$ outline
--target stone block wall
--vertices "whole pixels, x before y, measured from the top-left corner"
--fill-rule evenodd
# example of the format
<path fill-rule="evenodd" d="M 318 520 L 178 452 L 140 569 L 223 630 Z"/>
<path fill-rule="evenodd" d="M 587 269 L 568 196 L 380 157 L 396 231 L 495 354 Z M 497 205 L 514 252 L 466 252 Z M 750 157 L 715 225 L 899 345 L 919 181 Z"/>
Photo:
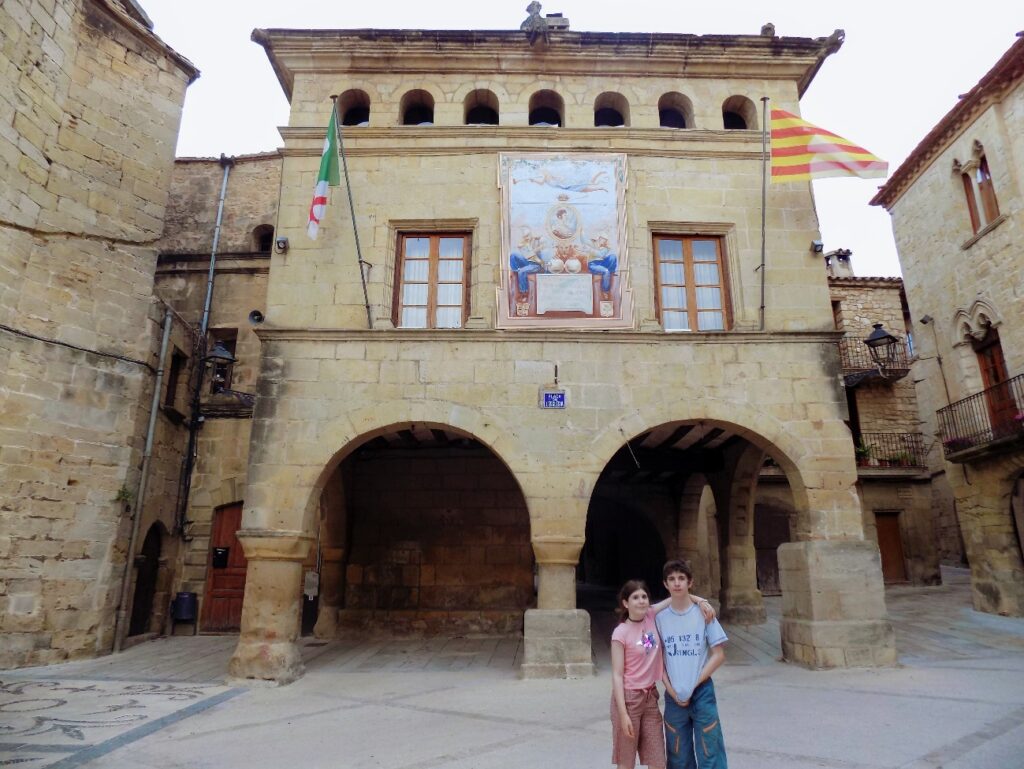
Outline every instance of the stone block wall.
<path fill-rule="evenodd" d="M 219 160 L 206 158 L 177 158 L 171 175 L 170 198 L 166 218 L 166 229 L 158 245 L 161 253 L 210 255 L 223 176 L 223 167 Z M 261 225 L 275 226 L 280 181 L 281 157 L 277 152 L 232 157 L 218 247 L 219 252 L 225 254 L 253 253 L 258 250 L 253 237 L 254 230 Z"/>
<path fill-rule="evenodd" d="M 510 632 L 522 629 L 523 613 L 535 600 L 529 518 L 522 494 L 512 476 L 496 457 L 478 449 L 429 450 L 429 458 L 413 455 L 355 459 L 351 477 L 350 534 L 343 607 L 338 617 L 343 629 L 363 628 L 369 623 L 389 631 Z"/>
<path fill-rule="evenodd" d="M 97 0 L 46 3 L 21 0 L 0 6 L 4 43 L 0 55 L 0 176 L 6 181 L 0 193 L 0 324 L 0 446 L 0 528 L 4 533 L 0 612 L 4 639 L 0 665 L 31 664 L 93 654 L 109 649 L 129 521 L 123 500 L 135 491 L 159 341 L 159 317 L 151 302 L 156 239 L 160 234 L 182 101 L 196 70 L 113 3 Z"/>

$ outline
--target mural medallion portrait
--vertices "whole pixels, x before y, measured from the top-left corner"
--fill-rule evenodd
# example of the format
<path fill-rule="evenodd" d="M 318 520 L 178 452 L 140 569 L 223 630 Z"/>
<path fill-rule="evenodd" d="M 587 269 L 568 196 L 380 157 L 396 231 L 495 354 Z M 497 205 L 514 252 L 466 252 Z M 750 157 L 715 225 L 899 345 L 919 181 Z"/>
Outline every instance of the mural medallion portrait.
<path fill-rule="evenodd" d="M 499 327 L 536 327 L 619 328 L 632 326 L 630 294 L 626 282 L 625 206 L 626 156 L 619 154 L 568 154 L 538 153 L 501 155 L 499 181 L 502 195 L 502 273 L 498 291 Z"/>

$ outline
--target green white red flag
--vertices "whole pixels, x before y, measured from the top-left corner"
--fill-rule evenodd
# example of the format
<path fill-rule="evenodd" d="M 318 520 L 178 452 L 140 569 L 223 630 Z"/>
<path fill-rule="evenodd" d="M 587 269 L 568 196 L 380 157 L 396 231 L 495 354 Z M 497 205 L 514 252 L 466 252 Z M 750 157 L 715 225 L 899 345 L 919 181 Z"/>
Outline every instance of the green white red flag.
<path fill-rule="evenodd" d="M 833 133 L 807 122 L 787 111 L 771 109 L 771 179 L 772 183 L 840 176 L 851 176 L 863 178 L 884 178 L 887 174 L 888 164 L 868 151 Z"/>
<path fill-rule="evenodd" d="M 317 181 L 310 208 L 307 230 L 308 238 L 316 240 L 320 223 L 325 213 L 328 200 L 328 187 L 340 185 L 340 178 L 338 158 L 338 145 L 336 115 L 336 110 L 332 110 L 331 116 L 324 143 Z"/>

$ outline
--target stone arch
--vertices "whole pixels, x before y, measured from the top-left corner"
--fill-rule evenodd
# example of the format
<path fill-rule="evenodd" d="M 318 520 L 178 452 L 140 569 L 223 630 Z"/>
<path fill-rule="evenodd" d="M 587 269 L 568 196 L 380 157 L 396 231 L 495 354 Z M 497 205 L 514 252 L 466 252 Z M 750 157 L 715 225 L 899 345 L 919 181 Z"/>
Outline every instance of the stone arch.
<path fill-rule="evenodd" d="M 420 401 L 369 407 L 348 412 L 343 418 L 325 423 L 320 434 L 320 445 L 324 447 L 324 453 L 312 466 L 313 473 L 304 511 L 302 531 L 312 532 L 317 518 L 320 496 L 326 483 L 343 460 L 364 443 L 400 425 L 418 424 L 452 428 L 476 440 L 492 452 L 511 473 L 528 503 L 531 497 L 531 485 L 540 474 L 537 460 L 509 427 L 483 411 L 442 401 Z"/>
<path fill-rule="evenodd" d="M 563 97 L 555 91 L 550 89 L 541 89 L 536 91 L 530 96 L 528 110 L 528 119 L 529 125 L 549 124 L 563 127 L 565 123 L 565 102 Z"/>
<path fill-rule="evenodd" d="M 169 588 L 168 551 L 170 543 L 170 533 L 162 521 L 157 520 L 151 524 L 134 559 L 135 568 L 133 577 L 134 581 L 129 626 L 126 634 L 131 636 L 160 631 L 168 600 Z"/>
<path fill-rule="evenodd" d="M 795 504 L 799 509 L 808 506 L 807 492 L 815 469 L 815 454 L 806 447 L 796 435 L 776 418 L 747 404 L 706 399 L 702 399 L 699 403 L 687 400 L 648 407 L 605 427 L 592 443 L 591 453 L 595 479 L 601 470 L 626 441 L 647 431 L 658 425 L 672 423 L 714 423 L 724 427 L 762 449 L 782 468 L 793 491 Z M 849 441 L 849 430 L 844 428 L 845 435 L 830 436 Z M 851 486 L 856 479 L 851 457 Z M 837 422 L 837 430 L 844 425 Z"/>
<path fill-rule="evenodd" d="M 489 89 L 479 88 L 473 90 L 466 94 L 463 100 L 463 116 L 465 125 L 498 125 L 500 121 L 500 106 L 498 96 Z"/>
<path fill-rule="evenodd" d="M 980 341 L 985 337 L 990 327 L 997 328 L 1002 324 L 1002 317 L 996 308 L 988 301 L 984 299 L 977 299 L 966 309 L 958 309 L 954 316 L 952 324 L 952 346 L 964 345 L 971 338 Z"/>
<path fill-rule="evenodd" d="M 367 91 L 359 88 L 352 88 L 343 92 L 338 99 L 338 114 L 343 126 L 355 127 L 369 125 L 371 113 L 371 100 Z"/>
<path fill-rule="evenodd" d="M 630 116 L 629 103 L 625 96 L 617 92 L 607 91 L 598 95 L 594 102 L 594 127 L 630 127 Z"/>
<path fill-rule="evenodd" d="M 724 129 L 755 130 L 759 129 L 757 109 L 752 100 L 747 97 L 739 95 L 734 95 L 727 98 L 722 105 L 723 125 Z"/>
<path fill-rule="evenodd" d="M 434 125 L 435 96 L 424 88 L 415 88 L 404 93 L 399 103 L 399 124 L 412 126 L 423 125 Z"/>
<path fill-rule="evenodd" d="M 503 458 L 471 435 L 448 424 L 419 421 L 415 423 L 395 423 L 360 434 L 344 448 L 320 495 L 316 560 L 321 563 L 321 590 L 315 634 L 331 638 L 339 627 L 345 632 L 506 633 L 522 629 L 523 612 L 532 606 L 534 591 L 534 566 L 529 509 L 518 481 Z"/>
<path fill-rule="evenodd" d="M 696 127 L 692 102 L 690 98 L 678 92 L 668 92 L 661 96 L 658 103 L 659 117 L 659 125 L 662 127 L 691 129 Z"/>

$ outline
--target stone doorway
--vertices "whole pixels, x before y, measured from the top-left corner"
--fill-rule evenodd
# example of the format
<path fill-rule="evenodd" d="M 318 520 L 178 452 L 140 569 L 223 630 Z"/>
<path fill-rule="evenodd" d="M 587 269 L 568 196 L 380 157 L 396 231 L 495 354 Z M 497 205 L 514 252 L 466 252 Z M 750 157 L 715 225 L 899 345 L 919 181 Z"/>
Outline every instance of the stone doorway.
<path fill-rule="evenodd" d="M 136 567 L 135 584 L 128 635 L 134 636 L 160 630 L 153 627 L 155 600 L 158 588 L 161 566 L 162 539 L 159 523 L 154 523 L 148 530 L 141 549 L 135 559 Z"/>
<path fill-rule="evenodd" d="M 470 436 L 447 426 L 400 425 L 363 439 L 338 466 L 325 485 L 321 496 L 318 559 L 320 566 L 320 606 L 314 633 L 320 638 L 364 636 L 516 635 L 522 632 L 524 611 L 535 604 L 533 555 L 526 502 L 512 473 L 487 447 Z"/>

